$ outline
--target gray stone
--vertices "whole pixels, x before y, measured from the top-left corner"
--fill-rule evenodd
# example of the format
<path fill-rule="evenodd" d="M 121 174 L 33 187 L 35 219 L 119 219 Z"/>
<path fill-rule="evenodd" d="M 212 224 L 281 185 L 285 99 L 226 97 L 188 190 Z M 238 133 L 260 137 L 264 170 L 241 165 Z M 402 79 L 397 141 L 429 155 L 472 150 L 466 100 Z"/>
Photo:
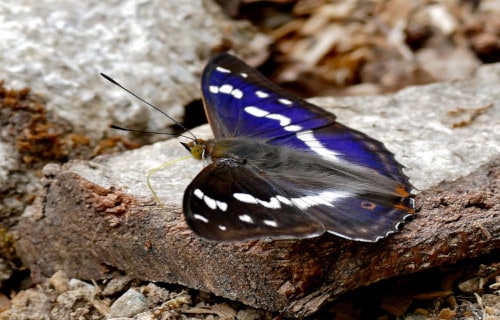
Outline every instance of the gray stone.
<path fill-rule="evenodd" d="M 132 279 L 128 276 L 125 276 L 117 275 L 111 279 L 106 285 L 106 286 L 103 290 L 103 295 L 107 295 L 107 296 L 116 294 L 117 293 L 124 290 L 127 285 L 129 284 Z"/>
<path fill-rule="evenodd" d="M 132 317 L 146 310 L 147 308 L 147 300 L 144 295 L 140 293 L 133 289 L 130 289 L 126 292 L 111 305 L 109 314 L 107 318 L 109 319 L 116 318 L 122 318 Z"/>
<path fill-rule="evenodd" d="M 95 0 L 79 2 L 65 0 L 53 2 L 27 0 L 9 1 L 0 2 L 0 34 L 3 38 L 0 42 L 0 73 L 8 86 L 16 88 L 31 87 L 33 91 L 46 97 L 49 110 L 76 125 L 87 129 L 89 133 L 100 134 L 107 129 L 108 124 L 117 123 L 138 129 L 160 129 L 172 124 L 168 119 L 150 115 L 151 110 L 101 78 L 99 73 L 104 72 L 122 82 L 130 89 L 149 100 L 178 119 L 183 113 L 183 107 L 192 100 L 200 98 L 199 73 L 211 50 L 218 46 L 226 39 L 230 41 L 235 49 L 244 47 L 248 54 L 261 52 L 266 42 L 246 23 L 234 23 L 224 16 L 217 5 L 208 0 L 170 1 L 132 1 L 104 2 Z"/>

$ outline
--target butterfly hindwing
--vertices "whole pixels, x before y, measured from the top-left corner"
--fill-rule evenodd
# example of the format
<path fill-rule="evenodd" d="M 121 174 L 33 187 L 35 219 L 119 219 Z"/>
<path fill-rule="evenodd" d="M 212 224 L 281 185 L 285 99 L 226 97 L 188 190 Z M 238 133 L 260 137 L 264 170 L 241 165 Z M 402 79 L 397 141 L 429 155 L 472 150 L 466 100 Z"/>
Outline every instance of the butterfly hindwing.
<path fill-rule="evenodd" d="M 325 233 L 323 225 L 314 218 L 305 214 L 297 208 L 280 203 L 276 198 L 271 199 L 276 193 L 275 187 L 250 168 L 231 161 L 223 161 L 210 164 L 190 183 L 185 192 L 183 202 L 184 213 L 189 226 L 198 234 L 207 239 L 221 241 L 255 239 L 271 236 L 275 238 L 304 238 Z"/>

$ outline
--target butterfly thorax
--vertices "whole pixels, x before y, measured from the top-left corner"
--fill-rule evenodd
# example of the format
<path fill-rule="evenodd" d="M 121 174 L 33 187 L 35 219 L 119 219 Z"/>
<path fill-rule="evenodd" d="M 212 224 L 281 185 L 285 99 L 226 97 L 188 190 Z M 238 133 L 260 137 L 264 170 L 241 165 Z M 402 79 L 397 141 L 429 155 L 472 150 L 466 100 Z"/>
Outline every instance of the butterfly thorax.
<path fill-rule="evenodd" d="M 225 160 L 234 161 L 240 163 L 246 163 L 247 161 L 246 157 L 251 155 L 253 151 L 257 150 L 268 149 L 261 146 L 252 147 L 252 144 L 243 139 L 226 138 L 224 139 L 210 139 L 206 140 L 202 139 L 197 139 L 188 143 L 181 143 L 190 153 L 196 160 L 205 160 L 216 161 L 224 159 Z"/>

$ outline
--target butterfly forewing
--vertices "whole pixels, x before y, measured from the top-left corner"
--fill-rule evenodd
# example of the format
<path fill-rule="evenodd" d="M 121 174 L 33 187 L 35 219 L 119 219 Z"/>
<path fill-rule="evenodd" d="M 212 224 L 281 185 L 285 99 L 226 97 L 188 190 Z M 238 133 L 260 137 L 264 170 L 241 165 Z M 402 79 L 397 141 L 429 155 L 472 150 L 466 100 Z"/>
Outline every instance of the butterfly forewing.
<path fill-rule="evenodd" d="M 335 116 L 291 95 L 271 82 L 257 71 L 233 56 L 226 54 L 222 54 L 215 57 L 207 64 L 202 77 L 202 88 L 205 110 L 216 138 L 235 137 L 254 137 L 264 139 L 269 139 L 288 134 L 295 128 L 286 126 L 294 121 L 301 122 L 304 128 L 310 128 L 327 125 L 335 121 Z"/>
<path fill-rule="evenodd" d="M 395 161 L 392 153 L 387 150 L 383 144 L 358 131 L 349 128 L 336 122 L 336 116 L 285 91 L 271 82 L 258 72 L 230 54 L 221 54 L 212 59 L 203 72 L 202 87 L 206 112 L 213 131 L 216 138 L 237 137 L 249 137 L 267 141 L 272 144 L 283 145 L 327 158 L 333 161 L 344 161 L 371 168 L 382 174 L 407 184 L 408 180 L 401 170 L 401 165 Z"/>

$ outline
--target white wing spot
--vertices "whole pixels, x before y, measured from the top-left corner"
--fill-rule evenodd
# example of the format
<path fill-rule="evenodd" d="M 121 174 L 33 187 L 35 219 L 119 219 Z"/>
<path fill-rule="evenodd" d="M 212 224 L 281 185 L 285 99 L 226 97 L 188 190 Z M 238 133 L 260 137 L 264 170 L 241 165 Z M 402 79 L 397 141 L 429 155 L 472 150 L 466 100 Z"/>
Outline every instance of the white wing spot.
<path fill-rule="evenodd" d="M 197 188 L 198 189 L 195 189 L 193 193 L 198 199 L 202 199 L 204 195 L 203 191 L 201 191 L 201 190 Z"/>
<path fill-rule="evenodd" d="M 287 131 L 294 132 L 295 132 L 299 131 L 303 129 L 302 126 L 296 125 L 289 125 L 283 128 Z"/>
<path fill-rule="evenodd" d="M 270 119 L 279 121 L 281 126 L 287 131 L 294 132 L 296 132 L 302 130 L 302 127 L 298 125 L 290 125 L 291 121 L 292 122 L 291 118 L 288 117 L 281 114 L 273 113 L 271 113 L 267 111 L 257 107 L 253 106 L 248 106 L 244 108 L 246 112 L 256 117 L 264 117 Z"/>
<path fill-rule="evenodd" d="M 258 203 L 256 198 L 249 194 L 243 193 L 234 193 L 233 196 L 236 199 L 242 202 L 247 203 L 256 204 Z"/>
<path fill-rule="evenodd" d="M 257 117 L 263 117 L 269 114 L 269 112 L 261 109 L 257 107 L 253 106 L 248 106 L 244 108 L 245 111 L 250 114 Z"/>
<path fill-rule="evenodd" d="M 311 131 L 305 131 L 305 132 L 298 135 L 297 136 L 298 138 L 304 142 L 306 142 L 309 147 L 314 149 L 315 148 L 323 148 L 323 146 L 320 141 L 316 140 L 315 139 L 310 132 Z M 308 140 L 307 137 L 311 137 L 312 136 L 314 140 Z"/>
<path fill-rule="evenodd" d="M 305 210 L 313 206 L 319 205 L 323 205 L 332 207 L 337 200 L 348 197 L 352 196 L 352 194 L 347 192 L 337 191 L 325 191 L 314 195 L 310 195 L 291 199 L 291 202 L 300 209 Z"/>
<path fill-rule="evenodd" d="M 246 106 L 244 109 L 247 113 L 259 118 L 262 117 L 278 121 L 284 130 L 291 132 L 297 132 L 303 130 L 303 127 L 299 125 L 292 125 L 292 119 L 284 115 L 276 113 L 270 113 L 270 112 L 255 106 Z M 339 154 L 325 148 L 321 144 L 314 136 L 311 130 L 307 130 L 296 134 L 297 138 L 302 141 L 307 145 L 314 151 L 319 154 L 327 158 L 338 160 L 339 159 L 335 156 Z"/>
<path fill-rule="evenodd" d="M 244 78 L 247 78 L 248 76 L 248 74 L 246 73 L 240 73 L 240 76 Z"/>
<path fill-rule="evenodd" d="M 316 138 L 311 130 L 306 130 L 308 131 L 303 131 L 296 134 L 297 138 L 302 141 L 315 152 L 321 156 L 330 160 L 335 161 L 341 161 L 338 157 L 339 153 L 328 149 L 324 147 L 322 143 Z"/>
<path fill-rule="evenodd" d="M 292 205 L 292 204 L 291 200 L 287 198 L 280 195 L 277 195 L 279 196 L 274 197 L 282 203 L 288 205 Z"/>
<path fill-rule="evenodd" d="M 281 126 L 284 127 L 288 126 L 291 122 L 291 120 L 290 118 L 280 114 L 270 114 L 265 117 L 267 118 L 279 121 Z"/>
<path fill-rule="evenodd" d="M 281 205 L 279 201 L 276 197 L 271 197 L 269 201 L 265 201 L 263 200 L 257 199 L 258 203 L 267 208 L 272 209 L 280 209 L 281 207 Z"/>
<path fill-rule="evenodd" d="M 267 208 L 272 209 L 277 209 L 281 208 L 281 206 L 280 202 L 277 197 L 271 197 L 269 201 L 260 200 L 249 194 L 243 193 L 234 193 L 233 196 L 236 199 L 242 202 L 252 204 L 259 204 Z"/>
<path fill-rule="evenodd" d="M 218 208 L 222 211 L 226 211 L 228 207 L 227 203 L 215 200 L 206 195 L 205 195 L 203 191 L 197 188 L 193 191 L 193 195 L 200 200 L 203 199 L 205 203 L 210 209 L 214 210 Z"/>
<path fill-rule="evenodd" d="M 268 119 L 279 121 L 281 126 L 287 131 L 292 132 L 297 132 L 303 129 L 300 125 L 292 124 L 292 119 L 288 117 L 278 113 L 271 113 L 263 109 L 253 106 L 247 106 L 244 110 L 248 113 L 255 117 L 261 118 L 265 117 Z M 312 131 L 308 130 L 296 134 L 298 139 L 304 141 L 306 145 L 310 147 L 314 151 L 319 154 L 325 157 L 336 158 L 337 153 L 325 149 L 312 133 Z M 328 156 L 326 155 L 328 152 Z"/>
<path fill-rule="evenodd" d="M 223 225 L 219 225 L 218 228 L 222 231 L 226 231 L 227 229 L 227 227 Z"/>
<path fill-rule="evenodd" d="M 213 210 L 217 208 L 217 205 L 216 200 L 213 199 L 205 195 L 203 198 L 203 199 L 205 203 L 209 208 Z"/>
<path fill-rule="evenodd" d="M 253 219 L 248 215 L 244 214 L 246 215 L 239 215 L 238 217 L 240 221 L 252 224 L 254 223 Z"/>
<path fill-rule="evenodd" d="M 276 228 L 277 226 L 278 228 L 278 225 L 276 221 L 272 220 L 263 220 L 263 223 L 268 226 Z"/>
<path fill-rule="evenodd" d="M 269 94 L 260 90 L 258 90 L 254 93 L 260 98 L 265 98 L 269 97 Z"/>
<path fill-rule="evenodd" d="M 292 103 L 293 102 L 289 100 L 284 98 L 281 98 L 277 100 L 279 101 L 279 102 L 286 105 L 291 105 Z"/>
<path fill-rule="evenodd" d="M 207 223 L 210 221 L 207 218 L 199 214 L 193 214 L 194 219 L 201 221 L 205 223 Z"/>
<path fill-rule="evenodd" d="M 212 93 L 217 94 L 219 91 L 219 87 L 211 85 L 210 87 L 209 85 L 209 91 Z"/>
<path fill-rule="evenodd" d="M 231 94 L 234 98 L 241 99 L 243 96 L 243 92 L 239 89 L 236 89 L 232 90 Z"/>
<path fill-rule="evenodd" d="M 219 87 L 219 92 L 225 93 L 226 94 L 230 94 L 233 90 L 233 86 L 229 84 L 225 84 Z"/>
<path fill-rule="evenodd" d="M 224 68 L 220 66 L 218 66 L 217 65 L 216 70 L 222 73 L 230 73 L 231 71 L 231 70 Z"/>
<path fill-rule="evenodd" d="M 292 198 L 291 200 L 293 204 L 297 207 L 301 209 L 307 208 L 309 207 L 305 201 L 301 198 Z"/>
<path fill-rule="evenodd" d="M 219 87 L 215 86 L 209 86 L 209 90 L 210 92 L 215 94 L 219 93 L 230 94 L 235 98 L 237 99 L 241 99 L 244 95 L 242 90 L 235 88 L 230 84 L 224 84 Z"/>
<path fill-rule="evenodd" d="M 228 206 L 228 204 L 224 202 L 218 201 L 216 201 L 217 206 L 221 211 L 225 212 L 227 210 Z"/>

